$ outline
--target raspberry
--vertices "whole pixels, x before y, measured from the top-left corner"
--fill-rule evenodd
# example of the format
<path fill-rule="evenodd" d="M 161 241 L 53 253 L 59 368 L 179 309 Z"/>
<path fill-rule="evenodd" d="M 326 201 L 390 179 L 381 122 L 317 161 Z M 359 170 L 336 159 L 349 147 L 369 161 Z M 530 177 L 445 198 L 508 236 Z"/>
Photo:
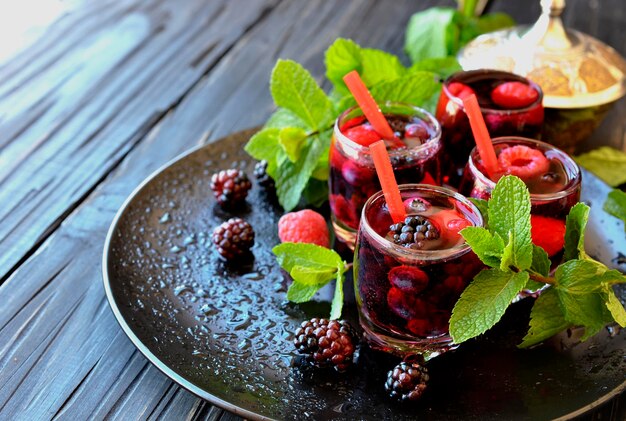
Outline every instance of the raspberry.
<path fill-rule="evenodd" d="M 342 133 L 351 140 L 363 146 L 367 147 L 379 140 L 381 140 L 381 137 L 368 122 L 348 129 Z"/>
<path fill-rule="evenodd" d="M 399 402 L 413 402 L 419 400 L 425 392 L 429 378 L 428 370 L 423 366 L 417 363 L 402 362 L 388 372 L 386 381 L 384 387 L 390 398 Z"/>
<path fill-rule="evenodd" d="M 312 364 L 318 367 L 327 367 L 332 366 L 338 371 L 344 371 L 352 364 L 355 349 L 356 335 L 353 329 L 347 321 L 331 320 L 314 318 L 302 323 L 295 333 L 294 344 L 299 353 L 308 355 L 308 361 Z"/>
<path fill-rule="evenodd" d="M 330 206 L 333 213 L 338 220 L 350 227 L 356 230 L 358 228 L 359 218 L 358 219 L 356 208 L 352 205 L 350 201 L 346 200 L 344 196 L 339 194 L 331 194 L 329 197 Z"/>
<path fill-rule="evenodd" d="M 345 179 L 347 183 L 353 186 L 359 186 L 366 185 L 369 183 L 371 183 L 375 176 L 375 173 L 373 169 L 360 165 L 350 160 L 346 160 L 342 166 L 341 170 L 343 178 Z"/>
<path fill-rule="evenodd" d="M 228 260 L 231 260 L 238 256 L 242 255 L 248 251 L 254 243 L 255 234 L 251 226 L 247 222 L 240 218 L 231 218 L 214 229 L 212 236 L 212 241 L 216 246 L 219 254 Z"/>
<path fill-rule="evenodd" d="M 278 223 L 278 232 L 281 242 L 310 243 L 325 247 L 329 247 L 330 243 L 328 229 L 326 221 L 323 216 L 312 210 L 306 209 L 298 212 L 291 212 L 286 214 L 281 217 Z"/>
<path fill-rule="evenodd" d="M 531 215 L 531 237 L 534 244 L 544 249 L 550 257 L 555 255 L 561 251 L 564 247 L 565 225 L 565 221 L 539 215 Z"/>
<path fill-rule="evenodd" d="M 268 163 L 265 159 L 256 163 L 254 169 L 253 174 L 259 184 L 260 185 L 267 188 L 274 186 L 274 182 L 267 172 Z"/>
<path fill-rule="evenodd" d="M 494 88 L 491 93 L 491 98 L 494 103 L 499 106 L 506 109 L 515 109 L 527 107 L 537 101 L 539 94 L 533 87 L 525 83 L 517 81 L 503 82 Z"/>
<path fill-rule="evenodd" d="M 508 174 L 514 175 L 519 177 L 523 180 L 528 180 L 533 177 L 538 176 L 549 171 L 550 163 L 543 153 L 539 150 L 522 145 L 515 145 L 501 150 L 498 156 L 498 163 L 501 170 Z"/>
<path fill-rule="evenodd" d="M 406 125 L 405 132 L 405 137 L 410 138 L 415 138 L 419 140 L 423 143 L 430 139 L 430 134 L 427 128 L 423 124 L 419 123 L 411 123 Z"/>
<path fill-rule="evenodd" d="M 401 245 L 408 248 L 416 250 L 423 249 L 426 241 L 431 240 L 438 239 L 440 235 L 439 230 L 431 224 L 431 222 L 425 218 L 420 216 L 408 216 L 404 221 L 390 226 L 389 228 L 391 237 L 393 238 L 394 243 Z"/>
<path fill-rule="evenodd" d="M 232 206 L 242 201 L 246 198 L 247 194 L 251 187 L 251 183 L 245 173 L 237 169 L 230 169 L 220 171 L 212 175 L 211 179 L 210 186 L 218 203 L 223 206 Z"/>
<path fill-rule="evenodd" d="M 388 275 L 388 279 L 391 284 L 405 293 L 414 294 L 418 294 L 424 290 L 428 285 L 429 279 L 427 274 L 419 268 L 405 265 L 393 267 Z"/>

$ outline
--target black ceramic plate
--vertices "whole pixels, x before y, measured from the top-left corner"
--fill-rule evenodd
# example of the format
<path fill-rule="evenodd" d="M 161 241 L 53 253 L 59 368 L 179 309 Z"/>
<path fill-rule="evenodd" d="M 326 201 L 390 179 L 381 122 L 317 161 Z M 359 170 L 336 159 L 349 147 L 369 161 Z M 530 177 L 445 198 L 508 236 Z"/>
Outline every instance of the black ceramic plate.
<path fill-rule="evenodd" d="M 237 166 L 251 175 L 253 164 L 241 148 L 252 132 L 246 131 L 192 151 L 154 174 L 131 195 L 114 220 L 105 245 L 103 266 L 105 288 L 111 306 L 124 331 L 143 354 L 170 378 L 200 397 L 247 418 L 256 419 L 520 419 L 546 419 L 575 416 L 605 402 L 626 389 L 626 333 L 608 329 L 585 343 L 576 342 L 578 332 L 568 332 L 533 350 L 516 350 L 528 319 L 530 299 L 512 306 L 501 323 L 486 335 L 428 363 L 433 379 L 424 400 L 415 407 L 400 407 L 386 401 L 381 388 L 386 371 L 397 362 L 394 358 L 362 348 L 355 369 L 343 375 L 299 369 L 291 344 L 292 332 L 304 318 L 328 315 L 329 305 L 321 296 L 319 302 L 300 307 L 285 302 L 286 282 L 270 250 L 278 242 L 275 225 L 281 213 L 273 198 L 255 185 L 244 208 L 228 213 L 214 203 L 209 187 L 209 176 L 220 169 Z M 587 237 L 589 250 L 606 263 L 618 267 L 617 252 L 626 253 L 626 241 L 621 224 L 601 212 L 601 201 L 606 193 L 606 186 L 586 174 L 584 186 L 585 200 L 592 202 L 592 220 Z M 227 266 L 219 259 L 209 240 L 213 228 L 231 216 L 247 218 L 257 233 L 251 257 Z M 355 310 L 351 302 L 343 313 L 354 320 Z M 346 285 L 350 299 L 350 278 Z"/>

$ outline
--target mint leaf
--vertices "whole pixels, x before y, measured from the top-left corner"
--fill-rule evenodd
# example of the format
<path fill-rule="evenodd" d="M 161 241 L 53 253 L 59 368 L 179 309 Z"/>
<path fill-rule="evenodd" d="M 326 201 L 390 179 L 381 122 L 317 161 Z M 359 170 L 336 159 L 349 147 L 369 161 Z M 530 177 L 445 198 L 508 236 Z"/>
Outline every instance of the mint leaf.
<path fill-rule="evenodd" d="M 364 83 L 368 86 L 373 86 L 381 82 L 393 80 L 403 76 L 406 72 L 406 68 L 401 63 L 398 57 L 394 55 L 381 50 L 369 49 L 361 49 L 362 65 L 362 76 Z"/>
<path fill-rule="evenodd" d="M 356 70 L 359 74 L 363 74 L 363 69 L 361 53 L 361 47 L 353 41 L 348 39 L 339 38 L 325 51 L 326 77 L 330 80 L 336 90 L 344 95 L 350 92 L 343 81 L 343 77 L 352 70 Z"/>
<path fill-rule="evenodd" d="M 625 230 L 626 232 L 626 193 L 620 190 L 614 189 L 609 193 L 605 202 L 603 208 L 606 212 L 624 221 Z"/>
<path fill-rule="evenodd" d="M 286 127 L 280 130 L 278 138 L 278 142 L 291 162 L 294 163 L 301 158 L 302 152 L 307 140 L 307 135 L 305 131 L 300 128 L 294 127 Z"/>
<path fill-rule="evenodd" d="M 609 185 L 615 187 L 626 182 L 626 153 L 608 146 L 604 146 L 575 157 L 576 162 L 581 166 L 593 173 Z"/>
<path fill-rule="evenodd" d="M 607 308 L 610 312 L 615 321 L 622 327 L 626 327 L 626 311 L 620 300 L 616 297 L 615 293 L 611 287 L 608 287 L 606 291 L 607 296 L 605 304 Z"/>
<path fill-rule="evenodd" d="M 539 343 L 560 332 L 569 327 L 569 323 L 564 318 L 560 306 L 558 295 L 554 289 L 547 289 L 536 300 L 531 311 L 530 317 L 531 317 L 529 330 L 523 341 L 518 347 L 522 348 L 526 348 Z"/>
<path fill-rule="evenodd" d="M 590 208 L 583 203 L 578 203 L 572 207 L 566 219 L 566 227 L 564 251 L 564 256 L 565 260 L 583 258 L 587 256 L 584 250 L 584 233 L 588 220 Z"/>
<path fill-rule="evenodd" d="M 292 112 L 304 122 L 310 130 L 322 129 L 331 124 L 334 118 L 332 104 L 326 95 L 308 71 L 295 61 L 287 60 L 278 60 L 272 72 L 270 83 L 271 94 L 277 106 L 282 107 Z"/>
<path fill-rule="evenodd" d="M 504 250 L 502 264 L 507 266 L 512 265 L 521 270 L 525 270 L 531 267 L 533 253 L 530 232 L 530 197 L 527 187 L 519 178 L 512 176 L 505 176 L 500 179 L 493 190 L 489 205 L 489 225 L 492 232 L 497 234 L 503 239 L 509 239 Z"/>
<path fill-rule="evenodd" d="M 479 273 L 464 291 L 455 306 L 450 321 L 450 333 L 455 343 L 460 343 L 483 333 L 498 322 L 513 299 L 522 289 L 529 278 L 528 272 L 504 272 L 498 269 L 488 269 Z"/>
<path fill-rule="evenodd" d="M 334 295 L 331 307 L 331 319 L 340 318 L 343 304 L 343 284 L 346 267 L 345 263 L 335 251 L 314 244 L 298 243 L 282 243 L 271 249 L 277 258 L 279 265 L 291 275 L 293 281 L 288 290 L 287 297 L 292 302 L 301 303 L 311 300 L 317 291 L 335 278 L 336 282 Z"/>
<path fill-rule="evenodd" d="M 314 171 L 320 158 L 323 154 L 328 152 L 317 135 L 311 137 L 312 140 L 302 147 L 300 159 L 293 163 L 287 159 L 279 164 L 274 179 L 276 182 L 276 191 L 279 202 L 286 211 L 290 211 L 297 206 L 303 191 Z"/>
<path fill-rule="evenodd" d="M 439 7 L 434 7 L 415 14 L 410 19 L 406 30 L 405 47 L 405 51 L 413 63 L 426 58 L 437 57 L 445 57 L 453 54 L 458 47 L 459 29 L 456 23 L 460 15 L 455 9 Z"/>
<path fill-rule="evenodd" d="M 306 202 L 311 205 L 315 207 L 319 207 L 323 205 L 328 199 L 328 182 L 326 181 L 317 180 L 316 178 L 310 178 L 303 192 L 303 196 Z"/>
<path fill-rule="evenodd" d="M 488 219 L 489 219 L 488 205 L 488 201 L 483 199 L 471 198 L 468 199 L 477 207 L 481 214 L 483 219 L 483 227 L 488 229 L 489 227 Z"/>
<path fill-rule="evenodd" d="M 444 57 L 440 58 L 428 58 L 415 62 L 408 70 L 409 73 L 420 71 L 426 71 L 435 73 L 439 78 L 444 79 L 456 72 L 462 70 L 462 68 L 455 57 Z"/>
<path fill-rule="evenodd" d="M 515 21 L 512 17 L 507 14 L 499 12 L 492 13 L 486 14 L 478 18 L 477 25 L 478 35 L 514 26 L 515 25 Z"/>
<path fill-rule="evenodd" d="M 480 227 L 467 227 L 460 231 L 460 233 L 481 261 L 488 266 L 495 268 L 499 268 L 504 246 L 502 239 L 497 235 L 493 235 L 485 229 Z"/>
<path fill-rule="evenodd" d="M 314 244 L 298 243 L 294 243 L 286 242 L 273 247 L 272 252 L 277 256 L 277 260 L 280 266 L 289 273 L 294 266 L 313 268 L 311 269 L 324 268 L 333 271 L 342 263 L 341 257 L 334 251 Z"/>
<path fill-rule="evenodd" d="M 548 276 L 549 272 L 550 272 L 551 262 L 547 253 L 544 249 L 540 247 L 533 244 L 533 250 L 531 270 L 536 273 L 542 276 Z"/>
<path fill-rule="evenodd" d="M 323 283 L 317 285 L 313 284 L 307 284 L 294 281 L 289 287 L 287 293 L 287 300 L 297 303 L 301 303 L 306 302 L 311 300 L 317 291 L 327 284 Z"/>
<path fill-rule="evenodd" d="M 294 113 L 286 109 L 282 108 L 278 108 L 270 117 L 263 128 L 277 128 L 281 129 L 286 127 L 299 128 L 305 130 L 309 129 L 308 125 Z"/>
<path fill-rule="evenodd" d="M 579 294 L 572 294 L 562 290 L 556 289 L 565 319 L 572 325 L 581 326 L 585 328 L 585 333 L 581 339 L 583 341 L 592 336 L 604 328 L 605 324 L 613 320 L 607 320 L 605 312 L 607 310 L 601 293 Z"/>
<path fill-rule="evenodd" d="M 344 298 L 343 288 L 344 276 L 344 270 L 343 265 L 337 267 L 337 273 L 335 289 L 332 302 L 331 307 L 330 319 L 338 319 L 341 317 L 342 309 Z"/>
<path fill-rule="evenodd" d="M 558 267 L 555 273 L 556 284 L 555 288 L 560 291 L 564 291 L 570 294 L 575 294 L 582 295 L 596 291 L 600 289 L 604 280 L 602 275 L 606 272 L 607 268 L 594 261 L 588 260 L 569 260 Z"/>
<path fill-rule="evenodd" d="M 279 142 L 279 136 L 280 130 L 275 128 L 266 128 L 254 134 L 245 146 L 244 149 L 248 154 L 259 161 L 264 160 L 268 162 L 267 172 L 272 178 L 276 178 L 278 163 L 283 152 Z"/>
<path fill-rule="evenodd" d="M 396 79 L 391 81 L 384 81 L 371 87 L 370 91 L 375 100 L 379 103 L 383 103 L 389 101 L 402 102 L 420 106 L 426 101 L 430 99 L 432 95 L 439 92 L 441 84 L 435 78 L 435 74 L 428 72 L 415 72 Z M 339 102 L 339 108 L 346 109 L 357 104 L 352 96 L 346 96 Z"/>

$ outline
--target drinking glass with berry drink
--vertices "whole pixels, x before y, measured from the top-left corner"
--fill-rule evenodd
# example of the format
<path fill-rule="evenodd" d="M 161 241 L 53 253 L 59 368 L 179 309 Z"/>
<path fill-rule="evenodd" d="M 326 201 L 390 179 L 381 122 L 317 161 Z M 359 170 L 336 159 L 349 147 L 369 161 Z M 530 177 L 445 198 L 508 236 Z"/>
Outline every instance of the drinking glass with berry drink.
<path fill-rule="evenodd" d="M 471 153 L 458 191 L 466 196 L 488 200 L 497 181 L 503 176 L 508 174 L 516 176 L 523 180 L 530 192 L 531 204 L 531 231 L 533 242 L 543 248 L 548 254 L 554 267 L 561 259 L 564 245 L 565 223 L 566 217 L 570 210 L 580 200 L 581 184 L 581 172 L 574 160 L 561 150 L 547 143 L 532 139 L 512 136 L 496 138 L 492 141 L 497 157 L 497 169 L 493 175 L 488 173 L 476 148 Z"/>
<path fill-rule="evenodd" d="M 444 82 L 436 111 L 436 116 L 442 126 L 443 160 L 443 168 L 444 182 L 456 187 L 471 150 L 475 146 L 468 118 L 463 105 L 463 99 L 472 94 L 476 96 L 489 133 L 492 137 L 503 136 L 519 136 L 537 138 L 541 133 L 544 115 L 544 109 L 542 105 L 543 94 L 539 86 L 526 78 L 508 72 L 493 70 L 460 71 L 452 75 Z"/>
<path fill-rule="evenodd" d="M 369 146 L 382 138 L 368 121 L 359 107 L 353 107 L 341 114 L 335 124 L 330 150 L 329 199 L 333 226 L 338 240 L 353 248 L 363 206 L 369 197 L 381 189 L 370 152 Z M 425 110 L 408 104 L 388 102 L 379 106 L 381 110 L 395 134 L 395 139 L 384 139 L 389 154 L 397 183 L 417 183 L 440 184 L 441 178 L 440 161 L 441 145 L 440 141 L 441 129 L 436 119 Z"/>
<path fill-rule="evenodd" d="M 368 200 L 363 210 L 355 251 L 354 276 L 356 298 L 360 321 L 368 341 L 372 347 L 400 355 L 421 354 L 428 359 L 455 347 L 449 333 L 449 321 L 452 309 L 465 288 L 473 278 L 484 266 L 465 242 L 459 231 L 468 226 L 482 226 L 483 222 L 480 212 L 470 201 L 449 189 L 443 187 L 411 184 L 399 186 L 407 216 L 403 222 L 393 223 L 382 192 L 377 193 Z"/>

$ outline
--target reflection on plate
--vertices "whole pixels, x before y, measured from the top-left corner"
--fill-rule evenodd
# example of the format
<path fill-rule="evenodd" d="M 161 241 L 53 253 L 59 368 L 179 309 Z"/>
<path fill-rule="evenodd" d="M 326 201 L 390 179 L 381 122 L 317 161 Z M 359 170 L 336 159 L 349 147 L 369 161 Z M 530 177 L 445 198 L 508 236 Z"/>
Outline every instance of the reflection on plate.
<path fill-rule="evenodd" d="M 545 345 L 532 350 L 517 350 L 515 346 L 523 336 L 531 302 L 514 304 L 497 327 L 480 339 L 463 345 L 459 350 L 434 359 L 428 364 L 433 378 L 425 399 L 415 407 L 405 408 L 386 402 L 382 388 L 386 372 L 397 362 L 394 358 L 362 348 L 356 368 L 344 375 L 299 369 L 290 340 L 299 322 L 313 316 L 327 316 L 330 306 L 322 294 L 318 302 L 299 307 L 285 302 L 287 281 L 276 264 L 270 248 L 277 243 L 276 224 L 281 212 L 272 195 L 254 186 L 243 209 L 227 213 L 214 203 L 208 183 L 211 173 L 235 165 L 251 175 L 254 164 L 241 148 L 253 131 L 245 131 L 192 151 L 155 174 L 136 190 L 116 217 L 108 236 L 103 262 L 105 289 L 112 308 L 124 331 L 147 358 L 168 376 L 198 396 L 250 419 L 411 419 L 422 417 L 433 419 L 546 419 L 582 413 L 626 389 L 626 334 L 610 329 L 582 344 L 576 342 L 576 331 L 564 333 Z M 252 258 L 229 265 L 220 260 L 209 239 L 213 228 L 231 216 L 241 216 L 253 225 L 257 236 Z M 607 264 L 617 246 L 625 253 L 623 232 L 591 224 L 588 238 L 609 240 L 591 247 Z M 355 309 L 350 301 L 343 314 L 354 321 Z M 349 278 L 346 285 L 348 300 L 351 292 Z M 600 198 L 601 187 L 593 186 Z M 626 288 L 618 294 L 625 299 Z"/>

